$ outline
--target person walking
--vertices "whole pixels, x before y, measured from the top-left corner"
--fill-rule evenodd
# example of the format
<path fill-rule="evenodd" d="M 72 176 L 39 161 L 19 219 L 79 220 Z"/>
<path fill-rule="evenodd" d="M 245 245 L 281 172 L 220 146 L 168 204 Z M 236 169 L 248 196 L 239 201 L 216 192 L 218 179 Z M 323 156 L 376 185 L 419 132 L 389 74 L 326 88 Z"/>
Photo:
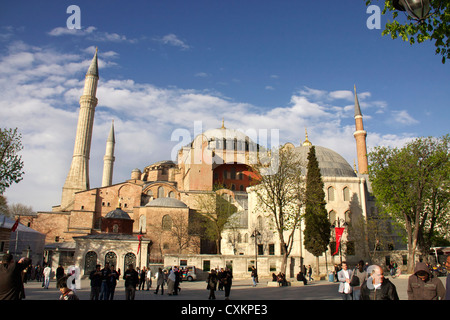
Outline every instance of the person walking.
<path fill-rule="evenodd" d="M 44 288 L 47 289 L 48 289 L 50 281 L 51 273 L 51 267 L 47 264 L 43 271 L 44 281 Z"/>
<path fill-rule="evenodd" d="M 157 284 L 156 290 L 154 293 L 154 294 L 158 294 L 159 289 L 161 286 L 161 295 L 165 294 L 164 293 L 164 286 L 165 276 L 162 270 L 162 268 L 159 268 L 157 273 L 155 276 L 156 282 L 156 286 Z"/>
<path fill-rule="evenodd" d="M 209 291 L 209 295 L 208 299 L 216 300 L 215 293 L 217 287 L 218 277 L 215 269 L 211 269 L 211 271 L 209 275 L 208 274 L 207 284 L 208 282 L 207 288 Z"/>
<path fill-rule="evenodd" d="M 252 272 L 251 270 L 251 275 L 253 283 L 253 287 L 256 287 L 258 280 L 258 275 L 257 270 L 253 265 L 251 268 Z"/>
<path fill-rule="evenodd" d="M 315 280 L 312 278 L 312 269 L 311 265 L 308 265 L 308 275 L 309 281 Z"/>
<path fill-rule="evenodd" d="M 0 266 L 0 300 L 20 300 L 25 298 L 25 292 L 23 284 L 22 275 L 23 271 L 31 264 L 31 259 L 27 258 L 22 258 L 17 262 L 15 262 L 13 256 L 7 253 L 2 258 L 2 263 Z"/>
<path fill-rule="evenodd" d="M 222 280 L 223 286 L 225 293 L 225 300 L 229 300 L 230 293 L 231 289 L 233 276 L 232 273 L 231 269 L 227 268 L 226 268 L 223 275 Z"/>
<path fill-rule="evenodd" d="M 168 294 L 169 296 L 173 295 L 174 291 L 175 284 L 176 278 L 176 277 L 174 269 L 172 269 L 169 271 L 169 275 L 167 281 L 167 288 Z"/>
<path fill-rule="evenodd" d="M 352 287 L 353 300 L 360 300 L 360 295 L 361 285 L 366 281 L 368 277 L 367 273 L 364 269 L 364 261 L 360 260 L 357 266 L 353 271 L 352 280 L 350 284 Z M 353 280 L 356 276 L 357 280 L 357 284 L 353 282 Z"/>
<path fill-rule="evenodd" d="M 150 268 L 148 268 L 146 273 L 146 277 L 147 291 L 151 288 L 152 282 L 152 272 Z"/>
<path fill-rule="evenodd" d="M 414 273 L 408 279 L 408 286 L 407 290 L 408 296 L 408 300 L 444 300 L 446 293 L 444 286 L 441 280 L 432 276 L 426 264 L 422 262 L 417 262 L 415 268 Z"/>
<path fill-rule="evenodd" d="M 352 276 L 352 270 L 349 270 L 346 262 L 342 262 L 342 269 L 338 272 L 338 276 L 339 286 L 338 292 L 342 294 L 342 299 L 345 300 L 352 300 L 352 286 L 351 288 L 350 283 Z"/>
<path fill-rule="evenodd" d="M 100 268 L 101 266 L 100 265 L 96 265 L 96 269 L 92 271 L 91 272 L 89 278 L 91 287 L 90 300 L 99 300 L 100 291 L 102 283 L 102 273 Z"/>
<path fill-rule="evenodd" d="M 56 288 L 59 289 L 59 285 L 58 281 L 63 277 L 65 276 L 65 272 L 64 269 L 60 263 L 58 267 L 56 270 Z"/>
<path fill-rule="evenodd" d="M 101 270 L 101 281 L 100 300 L 107 300 L 109 299 L 110 277 L 111 272 L 110 268 L 109 263 L 105 263 L 105 267 Z"/>
<path fill-rule="evenodd" d="M 139 282 L 138 289 L 140 290 L 144 290 L 145 288 L 145 281 L 147 270 L 145 266 L 144 266 L 139 273 Z"/>
<path fill-rule="evenodd" d="M 372 265 L 367 268 L 368 278 L 361 286 L 361 291 L 360 300 L 400 300 L 397 293 L 396 286 L 386 278 L 385 278 L 381 267 L 377 265 Z"/>
<path fill-rule="evenodd" d="M 139 275 L 137 271 L 133 268 L 133 264 L 129 264 L 128 268 L 125 272 L 123 278 L 125 281 L 125 292 L 126 300 L 134 300 L 135 298 L 136 286 L 138 285 L 139 281 Z"/>
<path fill-rule="evenodd" d="M 120 274 L 115 268 L 113 264 L 111 267 L 111 271 L 108 282 L 109 286 L 109 290 L 108 291 L 109 293 L 108 300 L 113 300 L 117 283 L 118 279 L 119 281 Z"/>

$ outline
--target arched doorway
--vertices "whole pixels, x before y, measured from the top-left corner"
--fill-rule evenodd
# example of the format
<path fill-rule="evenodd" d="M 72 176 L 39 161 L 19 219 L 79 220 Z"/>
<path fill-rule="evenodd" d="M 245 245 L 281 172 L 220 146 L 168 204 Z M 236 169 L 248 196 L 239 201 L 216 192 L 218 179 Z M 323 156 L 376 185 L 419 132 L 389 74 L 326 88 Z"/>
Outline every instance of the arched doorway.
<path fill-rule="evenodd" d="M 124 258 L 124 271 L 127 270 L 129 265 L 132 264 L 135 269 L 136 267 L 136 256 L 135 254 L 130 252 L 131 253 L 127 253 Z"/>
<path fill-rule="evenodd" d="M 95 270 L 95 267 L 97 263 L 97 253 L 93 251 L 90 251 L 86 253 L 85 258 L 85 265 L 84 270 L 85 274 L 90 274 L 91 272 L 91 271 Z"/>
<path fill-rule="evenodd" d="M 117 266 L 117 255 L 113 252 L 108 252 L 105 256 L 105 266 L 107 262 L 111 266 Z"/>

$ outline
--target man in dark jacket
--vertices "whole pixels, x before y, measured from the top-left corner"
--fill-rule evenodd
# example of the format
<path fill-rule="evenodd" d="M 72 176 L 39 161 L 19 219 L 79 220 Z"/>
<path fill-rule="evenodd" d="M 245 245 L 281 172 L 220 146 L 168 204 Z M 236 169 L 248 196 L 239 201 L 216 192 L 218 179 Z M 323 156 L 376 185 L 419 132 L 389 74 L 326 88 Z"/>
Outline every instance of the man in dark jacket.
<path fill-rule="evenodd" d="M 124 274 L 123 278 L 125 281 L 125 288 L 126 300 L 134 300 L 135 296 L 136 286 L 138 285 L 139 281 L 139 277 L 138 272 L 134 269 L 132 264 L 130 264 Z"/>
<path fill-rule="evenodd" d="M 102 282 L 102 274 L 100 269 L 100 265 L 96 265 L 96 269 L 91 272 L 90 275 L 90 283 L 91 287 L 90 300 L 99 300 L 100 291 Z"/>
<path fill-rule="evenodd" d="M 433 278 L 426 264 L 422 262 L 416 263 L 414 274 L 411 275 L 408 280 L 408 287 L 407 291 L 408 295 L 408 300 L 444 300 L 445 296 L 445 289 L 443 284 L 441 280 L 437 278 Z"/>
<path fill-rule="evenodd" d="M 5 254 L 2 259 L 2 262 L 0 266 L 0 300 L 20 300 L 25 298 L 25 293 L 23 285 L 22 277 L 22 273 L 31 263 L 31 259 L 27 258 L 22 258 L 17 262 L 15 262 L 11 254 Z"/>
<path fill-rule="evenodd" d="M 384 278 L 383 272 L 381 267 L 376 265 L 372 265 L 367 270 L 370 277 L 365 281 L 361 287 L 361 293 L 360 300 L 399 300 L 395 285 L 388 279 Z"/>

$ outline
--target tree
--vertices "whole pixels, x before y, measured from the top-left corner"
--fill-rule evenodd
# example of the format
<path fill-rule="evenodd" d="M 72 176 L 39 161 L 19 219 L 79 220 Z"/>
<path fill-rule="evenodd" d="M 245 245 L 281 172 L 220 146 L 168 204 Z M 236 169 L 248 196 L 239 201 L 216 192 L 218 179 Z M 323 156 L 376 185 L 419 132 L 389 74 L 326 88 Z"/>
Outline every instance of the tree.
<path fill-rule="evenodd" d="M 404 225 L 407 234 L 408 256 L 408 272 L 413 273 L 416 253 L 422 243 L 422 249 L 425 253 L 429 248 L 425 239 L 431 239 L 437 230 L 437 226 L 442 221 L 441 226 L 445 227 L 449 217 L 448 201 L 450 196 L 448 187 L 449 179 L 449 144 L 450 136 L 446 135 L 441 138 L 418 138 L 401 148 L 378 147 L 368 155 L 369 161 L 369 178 L 372 184 L 373 192 L 380 209 L 390 216 L 392 220 L 400 222 Z M 440 231 L 448 234 L 449 229 Z"/>
<path fill-rule="evenodd" d="M 325 198 L 324 185 L 320 171 L 319 164 L 315 152 L 315 147 L 311 146 L 308 155 L 308 161 L 306 179 L 305 208 L 305 220 L 304 241 L 305 249 L 311 253 L 316 257 L 317 271 L 319 274 L 319 258 L 327 249 L 330 242 L 331 226 L 325 206 L 326 204 Z"/>
<path fill-rule="evenodd" d="M 283 147 L 271 154 L 276 156 L 277 170 L 269 174 L 260 175 L 260 183 L 252 188 L 255 192 L 260 210 L 268 214 L 272 219 L 280 243 L 282 259 L 281 272 L 286 273 L 287 261 L 293 247 L 295 230 L 299 227 L 301 219 L 301 209 L 303 205 L 304 191 L 304 180 L 302 170 L 304 166 L 292 148 L 288 147 Z M 265 165 L 255 165 L 254 170 L 257 172 L 264 172 Z"/>
<path fill-rule="evenodd" d="M 19 133 L 17 128 L 13 129 L 0 129 L 0 194 L 3 194 L 6 189 L 13 183 L 17 183 L 22 180 L 23 170 L 23 164 L 22 157 L 17 153 L 23 149 L 21 142 L 21 134 Z"/>
<path fill-rule="evenodd" d="M 423 20 L 417 21 L 408 16 L 405 23 L 400 23 L 398 20 L 399 11 L 394 7 L 392 0 L 384 0 L 384 8 L 382 14 L 392 13 L 393 21 L 388 21 L 381 35 L 390 35 L 394 39 L 400 37 L 403 41 L 407 41 L 412 45 L 416 43 L 421 43 L 427 41 L 434 41 L 436 49 L 436 54 L 442 55 L 442 63 L 445 63 L 446 59 L 450 58 L 450 1 L 434 0 L 430 1 L 431 12 Z M 370 5 L 374 0 L 366 0 L 366 5 Z"/>
<path fill-rule="evenodd" d="M 226 189 L 217 189 L 220 187 L 214 187 L 213 191 L 201 194 L 197 198 L 198 213 L 200 213 L 203 218 L 204 236 L 208 239 L 215 241 L 217 253 L 221 255 L 221 246 L 222 234 L 230 218 L 237 210 L 236 206 L 232 204 L 232 199 Z"/>

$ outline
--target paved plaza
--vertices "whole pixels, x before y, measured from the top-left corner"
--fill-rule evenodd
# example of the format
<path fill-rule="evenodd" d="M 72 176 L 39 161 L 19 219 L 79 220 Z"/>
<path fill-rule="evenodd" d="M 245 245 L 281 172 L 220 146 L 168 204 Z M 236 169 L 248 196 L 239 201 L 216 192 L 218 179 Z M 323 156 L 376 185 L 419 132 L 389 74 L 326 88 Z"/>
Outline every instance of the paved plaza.
<path fill-rule="evenodd" d="M 267 301 L 276 300 L 341 300 L 341 296 L 338 292 L 338 283 L 324 280 L 310 282 L 305 286 L 273 287 L 268 287 L 267 284 L 268 279 L 261 279 L 259 284 L 253 288 L 251 278 L 243 280 L 234 280 L 231 291 L 230 300 L 263 300 Z M 209 291 L 206 290 L 206 281 L 198 281 L 188 282 L 186 281 L 181 283 L 181 291 L 179 295 L 173 296 L 169 296 L 166 290 L 163 296 L 159 291 L 158 295 L 154 294 L 155 286 L 155 281 L 149 290 L 136 290 L 135 300 L 199 300 L 208 300 Z M 26 300 L 58 300 L 60 295 L 59 291 L 56 287 L 56 283 L 53 279 L 50 284 L 49 289 L 42 288 L 41 284 L 35 281 L 31 281 L 25 284 Z M 400 300 L 407 300 L 407 284 L 408 280 L 407 275 L 396 279 L 389 278 L 396 286 Z M 88 279 L 81 280 L 81 289 L 77 290 L 77 294 L 81 300 L 90 300 L 90 283 Z M 114 300 L 125 300 L 124 281 L 120 280 L 117 285 Z M 216 291 L 216 300 L 224 300 L 224 291 Z M 441 281 L 445 284 L 445 277 L 440 277 Z"/>

